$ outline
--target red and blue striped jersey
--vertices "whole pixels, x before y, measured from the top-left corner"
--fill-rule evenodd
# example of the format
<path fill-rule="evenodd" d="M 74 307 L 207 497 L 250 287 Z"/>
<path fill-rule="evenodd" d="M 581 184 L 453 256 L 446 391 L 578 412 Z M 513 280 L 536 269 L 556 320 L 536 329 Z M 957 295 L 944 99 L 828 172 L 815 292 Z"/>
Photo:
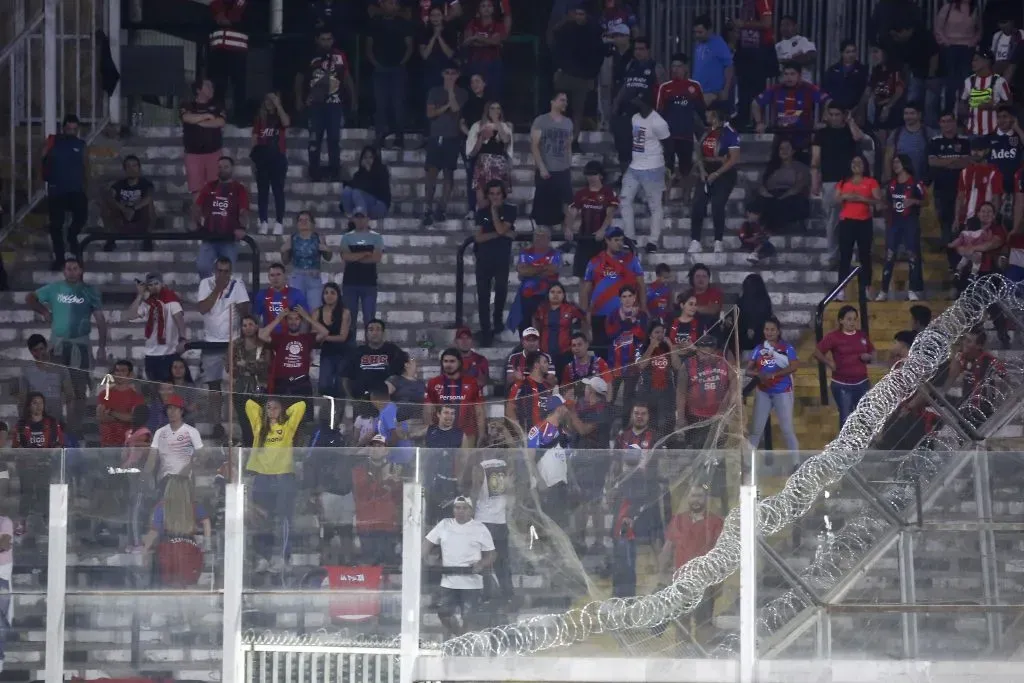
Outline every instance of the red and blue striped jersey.
<path fill-rule="evenodd" d="M 545 302 L 539 306 L 534 315 L 532 322 L 533 326 L 540 332 L 540 349 L 552 357 L 557 357 L 570 351 L 572 334 L 581 331 L 585 315 L 581 309 L 573 304 L 563 303 L 556 308 L 552 307 L 550 303 Z"/>
<path fill-rule="evenodd" d="M 616 313 L 620 307 L 619 296 L 621 288 L 626 285 L 637 286 L 643 277 L 643 270 L 637 257 L 633 252 L 626 250 L 614 256 L 610 255 L 607 250 L 593 258 L 587 266 L 583 280 L 593 283 L 593 289 L 590 302 L 583 302 L 589 309 L 592 314 L 599 316 L 610 316 Z"/>
<path fill-rule="evenodd" d="M 656 280 L 647 287 L 647 309 L 648 313 L 652 319 L 659 319 L 664 322 L 667 322 L 672 306 L 672 289 L 668 282 Z"/>
<path fill-rule="evenodd" d="M 608 364 L 604 359 L 590 352 L 588 357 L 585 361 L 580 361 L 573 357 L 563 369 L 560 384 L 563 388 L 571 388 L 579 399 L 583 394 L 583 386 L 580 382 L 587 377 L 598 376 L 607 383 L 611 383 L 612 377 Z"/>
<path fill-rule="evenodd" d="M 562 253 L 550 248 L 546 253 L 540 253 L 531 248 L 522 250 L 518 259 L 518 265 L 523 265 L 543 267 L 552 264 L 556 269 L 562 265 Z M 558 279 L 557 274 L 550 276 L 533 276 L 521 278 L 520 291 L 523 297 L 533 297 L 545 295 L 549 289 Z"/>
<path fill-rule="evenodd" d="M 524 430 L 541 422 L 541 399 L 550 392 L 550 388 L 543 382 L 538 382 L 527 376 L 525 379 L 514 384 L 508 395 L 507 400 L 513 402 L 515 416 L 517 421 Z"/>
<path fill-rule="evenodd" d="M 296 306 L 301 306 L 308 311 L 309 309 L 304 292 L 296 288 L 286 286 L 280 290 L 268 287 L 259 291 L 254 298 L 254 307 L 253 312 L 259 317 L 261 326 L 267 325 L 277 318 L 280 313 Z M 281 331 L 283 325 L 279 324 L 275 332 Z"/>
<path fill-rule="evenodd" d="M 689 79 L 672 79 L 661 84 L 657 92 L 655 108 L 662 116 L 668 125 L 672 138 L 687 140 L 692 140 L 697 127 L 698 120 L 703 121 L 705 108 L 704 95 L 699 82 Z"/>
<path fill-rule="evenodd" d="M 926 193 L 924 183 L 911 177 L 907 182 L 903 183 L 894 178 L 890 182 L 886 189 L 886 197 L 893 217 L 904 217 L 919 216 L 921 211 L 920 203 L 909 207 L 905 200 L 910 199 L 924 200 Z"/>
<path fill-rule="evenodd" d="M 482 426 L 476 424 L 476 407 L 481 401 L 478 384 L 474 379 L 460 375 L 454 378 L 441 374 L 429 380 L 426 385 L 425 401 L 429 404 L 436 405 L 452 405 L 456 410 L 457 417 L 456 425 L 465 434 L 477 434 Z"/>
<path fill-rule="evenodd" d="M 642 371 L 640 381 L 645 391 L 665 391 L 675 388 L 675 374 L 671 360 L 671 351 L 667 343 L 662 342 L 656 350 Z"/>
<path fill-rule="evenodd" d="M 624 317 L 621 310 L 612 315 L 608 316 L 605 321 L 607 337 L 611 343 L 609 354 L 609 362 L 615 377 L 622 376 L 624 370 L 629 374 L 633 374 L 635 370 L 634 365 L 639 358 L 644 341 L 645 342 L 649 323 L 647 313 L 640 311 L 635 311 L 631 316 Z"/>
<path fill-rule="evenodd" d="M 637 433 L 632 428 L 628 428 L 619 433 L 615 441 L 615 448 L 619 450 L 634 449 L 648 450 L 652 448 L 657 441 L 657 437 L 654 431 L 649 428 Z"/>
<path fill-rule="evenodd" d="M 476 380 L 478 384 L 482 385 L 486 383 L 489 376 L 489 362 L 486 357 L 474 351 L 470 351 L 462 355 L 462 375 Z"/>
<path fill-rule="evenodd" d="M 775 128 L 799 149 L 808 147 L 816 119 L 816 110 L 828 97 L 815 85 L 802 80 L 796 86 L 788 87 L 781 84 L 773 84 L 757 97 L 757 104 L 767 111 L 764 119 L 767 125 Z"/>
<path fill-rule="evenodd" d="M 679 318 L 674 319 L 669 327 L 667 337 L 674 345 L 695 344 L 698 339 L 705 334 L 708 328 L 701 316 L 698 315 L 693 317 L 690 321 L 684 321 Z"/>
<path fill-rule="evenodd" d="M 560 436 L 560 429 L 549 422 L 545 420 L 531 427 L 528 433 L 527 440 L 527 448 L 545 448 L 554 445 Z"/>

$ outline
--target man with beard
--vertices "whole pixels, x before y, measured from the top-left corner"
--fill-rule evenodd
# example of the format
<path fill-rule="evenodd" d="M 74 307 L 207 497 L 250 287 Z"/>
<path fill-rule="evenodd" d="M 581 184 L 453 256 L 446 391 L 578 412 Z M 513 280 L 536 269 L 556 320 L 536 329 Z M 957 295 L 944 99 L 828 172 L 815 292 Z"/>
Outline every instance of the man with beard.
<path fill-rule="evenodd" d="M 245 237 L 249 216 L 249 195 L 244 185 L 233 179 L 234 161 L 231 157 L 223 156 L 218 161 L 218 178 L 201 189 L 192 210 L 192 217 L 197 229 L 203 236 L 197 260 L 197 269 L 201 278 L 212 276 L 217 258 L 228 258 L 234 266 L 238 256 L 238 241 Z"/>
<path fill-rule="evenodd" d="M 523 330 L 521 347 L 510 354 L 506 362 L 506 386 L 511 386 L 523 380 L 528 373 L 527 358 L 531 353 L 538 353 L 546 359 L 548 369 L 545 376 L 545 380 L 552 388 L 555 384 L 554 363 L 550 355 L 540 350 L 540 333 L 536 328 L 531 326 Z"/>
<path fill-rule="evenodd" d="M 355 349 L 349 367 L 349 376 L 342 379 L 348 396 L 357 400 L 364 400 L 372 389 L 386 386 L 386 378 L 401 374 L 406 355 L 395 343 L 384 341 L 385 324 L 381 319 L 370 319 L 365 326 L 365 343 Z"/>
<path fill-rule="evenodd" d="M 482 395 L 483 389 L 490 383 L 489 370 L 489 362 L 487 358 L 473 349 L 473 338 L 472 331 L 467 327 L 461 327 L 456 331 L 455 346 L 460 353 L 463 374 L 475 380 Z"/>
<path fill-rule="evenodd" d="M 469 447 L 473 447 L 483 435 L 482 431 L 486 425 L 483 403 L 476 380 L 462 375 L 462 357 L 456 348 L 447 348 L 441 355 L 441 374 L 429 380 L 426 386 L 426 400 L 423 407 L 423 422 L 430 425 L 437 405 L 448 404 L 456 406 L 458 416 L 457 423 L 467 440 Z"/>

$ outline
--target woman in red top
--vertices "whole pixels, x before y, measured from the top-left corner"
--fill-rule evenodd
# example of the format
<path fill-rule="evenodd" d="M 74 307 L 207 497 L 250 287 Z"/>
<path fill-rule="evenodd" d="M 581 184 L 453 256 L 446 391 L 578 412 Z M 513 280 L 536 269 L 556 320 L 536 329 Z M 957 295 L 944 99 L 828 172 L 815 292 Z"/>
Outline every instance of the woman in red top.
<path fill-rule="evenodd" d="M 853 250 L 856 245 L 860 266 L 858 277 L 860 298 L 867 296 L 872 279 L 873 208 L 880 204 L 882 195 L 879 183 L 869 175 L 867 163 L 863 156 L 858 155 L 853 158 L 850 165 L 850 174 L 836 185 L 836 202 L 840 207 L 840 220 L 838 228 L 839 258 L 838 279 L 841 283 L 850 272 Z M 841 291 L 835 300 L 842 301 L 846 298 Z"/>
<path fill-rule="evenodd" d="M 853 306 L 844 306 L 839 310 L 838 319 L 839 327 L 826 335 L 818 344 L 813 353 L 815 360 L 828 366 L 832 372 L 831 390 L 839 412 L 839 423 L 840 429 L 870 387 L 867 370 L 867 364 L 873 362 L 875 349 L 867 335 L 860 328 L 858 312 Z"/>
<path fill-rule="evenodd" d="M 576 332 L 590 332 L 589 328 L 583 324 L 586 315 L 580 308 L 566 301 L 566 293 L 562 283 L 554 283 L 547 292 L 547 302 L 540 305 L 534 313 L 532 324 L 540 333 L 540 349 L 548 354 L 555 362 L 559 373 L 571 354 L 572 335 Z"/>
<path fill-rule="evenodd" d="M 680 311 L 678 317 L 671 322 L 667 337 L 674 346 L 691 346 L 696 343 L 698 339 L 706 333 L 707 325 L 705 321 L 698 312 L 698 296 L 692 291 L 681 294 L 678 300 Z"/>
<path fill-rule="evenodd" d="M 261 232 L 268 233 L 268 216 L 269 194 L 272 189 L 275 199 L 275 234 L 280 234 L 285 212 L 285 201 L 284 184 L 288 167 L 285 138 L 290 119 L 283 107 L 277 94 L 272 92 L 266 95 L 253 126 L 253 147 L 250 153 L 256 178 L 258 210 Z"/>
<path fill-rule="evenodd" d="M 637 384 L 637 393 L 639 400 L 647 403 L 651 412 L 651 420 L 660 438 L 673 431 L 675 415 L 676 381 L 676 373 L 682 366 L 681 358 L 667 338 L 665 325 L 659 320 L 655 320 L 648 328 L 646 344 L 643 348 L 638 364 L 640 372 Z"/>

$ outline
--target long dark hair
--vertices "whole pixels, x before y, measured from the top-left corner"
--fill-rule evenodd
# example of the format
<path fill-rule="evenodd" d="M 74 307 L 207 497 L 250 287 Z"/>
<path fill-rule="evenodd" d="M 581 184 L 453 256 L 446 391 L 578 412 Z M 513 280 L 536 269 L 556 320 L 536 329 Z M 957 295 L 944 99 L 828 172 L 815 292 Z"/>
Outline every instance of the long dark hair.
<path fill-rule="evenodd" d="M 258 437 L 255 442 L 254 447 L 264 448 L 271 428 L 270 419 L 266 410 L 271 402 L 276 402 L 281 408 L 283 413 L 284 405 L 279 399 L 271 397 L 267 399 L 266 403 L 263 409 L 263 414 L 260 426 L 260 431 Z"/>
<path fill-rule="evenodd" d="M 358 160 L 357 170 L 362 168 L 362 160 L 367 151 L 371 152 L 373 156 L 373 161 L 369 170 L 370 173 L 379 173 L 384 167 L 380 152 L 374 145 L 366 145 L 361 149 Z"/>
<path fill-rule="evenodd" d="M 914 170 L 913 163 L 909 155 L 902 153 L 896 155 L 893 159 L 898 159 L 901 163 L 905 171 L 913 180 L 914 176 Z M 894 173 L 893 177 L 895 177 Z"/>
<path fill-rule="evenodd" d="M 860 159 L 864 167 L 863 176 L 865 178 L 873 177 L 871 173 L 871 167 L 866 158 L 863 154 L 856 154 L 851 160 L 848 168 L 841 182 L 849 182 L 853 178 L 852 167 L 853 159 Z"/>
<path fill-rule="evenodd" d="M 742 282 L 740 295 L 737 304 L 739 308 L 738 334 L 741 348 L 746 349 L 753 348 L 764 341 L 763 334 L 764 323 L 773 316 L 773 307 L 765 282 L 759 274 L 750 274 Z M 748 331 L 753 333 L 748 337 Z"/>
<path fill-rule="evenodd" d="M 45 396 L 43 393 L 36 391 L 31 391 L 26 396 L 25 402 L 22 407 L 22 419 L 27 423 L 29 419 L 30 410 L 30 406 L 33 400 L 37 397 L 43 399 L 43 419 L 50 417 L 46 410 L 46 401 Z"/>

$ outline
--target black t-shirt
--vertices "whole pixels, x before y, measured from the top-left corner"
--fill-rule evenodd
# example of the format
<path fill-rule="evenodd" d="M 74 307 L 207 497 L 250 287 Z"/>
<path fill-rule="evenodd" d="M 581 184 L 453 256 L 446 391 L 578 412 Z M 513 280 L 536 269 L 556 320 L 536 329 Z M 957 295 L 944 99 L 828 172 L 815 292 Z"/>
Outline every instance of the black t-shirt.
<path fill-rule="evenodd" d="M 206 128 L 196 124 L 183 123 L 183 140 L 185 152 L 189 154 L 208 154 L 219 152 L 223 147 L 222 128 Z M 202 104 L 193 102 L 181 108 L 182 117 L 186 114 L 203 114 L 208 113 L 221 118 L 225 118 L 225 111 L 219 104 L 211 103 Z"/>
<path fill-rule="evenodd" d="M 941 135 L 932 138 L 929 142 L 927 151 L 929 157 L 936 157 L 944 159 L 968 157 L 970 153 L 970 142 L 967 136 L 957 135 L 950 138 Z M 930 168 L 929 175 L 935 188 L 941 191 L 956 193 L 960 169 Z"/>
<path fill-rule="evenodd" d="M 472 127 L 473 124 L 479 122 L 483 117 L 484 109 L 489 98 L 485 89 L 483 97 L 478 97 L 471 91 L 468 92 L 468 97 L 465 103 L 460 109 L 460 118 L 466 123 L 467 129 Z"/>
<path fill-rule="evenodd" d="M 455 426 L 447 430 L 443 430 L 435 424 L 428 428 L 425 438 L 425 447 L 433 449 L 455 449 L 460 448 L 463 440 L 463 432 Z"/>
<path fill-rule="evenodd" d="M 391 18 L 377 17 L 370 21 L 368 33 L 372 41 L 372 52 L 378 64 L 384 67 L 398 67 L 406 52 L 406 38 L 412 37 L 412 26 L 405 20 L 398 16 Z"/>
<path fill-rule="evenodd" d="M 477 253 L 498 254 L 506 253 L 511 254 L 511 250 L 513 241 L 511 235 L 507 237 L 501 237 L 476 245 Z M 495 227 L 490 206 L 476 210 L 475 225 L 482 230 L 484 234 L 496 233 Z M 501 220 L 514 226 L 517 215 L 517 209 L 514 205 L 506 203 L 500 207 L 498 214 Z"/>
<path fill-rule="evenodd" d="M 390 342 L 384 342 L 380 347 L 375 349 L 366 344 L 359 345 L 353 352 L 350 360 L 348 376 L 351 381 L 353 398 L 359 399 L 364 398 L 367 393 L 376 388 L 386 388 L 386 382 L 387 378 L 402 372 L 401 360 L 406 353 L 395 344 Z"/>
<path fill-rule="evenodd" d="M 897 62 L 907 66 L 914 77 L 927 78 L 930 65 L 930 58 L 938 52 L 938 46 L 932 32 L 922 26 L 915 29 L 909 39 L 904 42 L 895 41 L 890 38 L 882 41 L 887 53 Z"/>
<path fill-rule="evenodd" d="M 449 21 L 442 25 L 441 36 L 447 46 L 456 52 L 451 58 L 446 56 L 439 43 L 435 42 L 433 48 L 424 61 L 426 71 L 436 76 L 442 72 L 444 67 L 450 63 L 451 59 L 457 57 L 459 48 L 458 31 Z M 426 47 L 434 36 L 433 25 L 420 25 L 418 32 L 418 45 Z"/>
<path fill-rule="evenodd" d="M 1020 93 L 1024 92 L 1024 41 L 1017 44 L 1017 46 L 1010 60 L 1011 63 L 1016 65 L 1016 70 L 1014 76 L 1013 81 L 1009 84 L 1013 93 Z"/>
<path fill-rule="evenodd" d="M 990 143 L 990 161 L 1001 170 L 1004 188 L 1010 192 L 1016 172 L 1021 166 L 1021 161 L 1024 157 L 1024 143 L 1018 135 L 1011 130 L 1010 134 L 993 133 L 986 136 Z"/>
<path fill-rule="evenodd" d="M 115 201 L 122 206 L 133 207 L 140 201 L 153 193 L 154 185 L 146 178 L 140 177 L 134 185 L 129 183 L 128 179 L 122 179 L 114 183 L 111 188 L 113 195 Z"/>
<path fill-rule="evenodd" d="M 858 151 L 858 146 L 848 126 L 836 128 L 830 126 L 814 132 L 813 145 L 821 147 L 820 161 L 821 182 L 830 183 L 838 182 L 849 174 L 850 163 Z"/>

